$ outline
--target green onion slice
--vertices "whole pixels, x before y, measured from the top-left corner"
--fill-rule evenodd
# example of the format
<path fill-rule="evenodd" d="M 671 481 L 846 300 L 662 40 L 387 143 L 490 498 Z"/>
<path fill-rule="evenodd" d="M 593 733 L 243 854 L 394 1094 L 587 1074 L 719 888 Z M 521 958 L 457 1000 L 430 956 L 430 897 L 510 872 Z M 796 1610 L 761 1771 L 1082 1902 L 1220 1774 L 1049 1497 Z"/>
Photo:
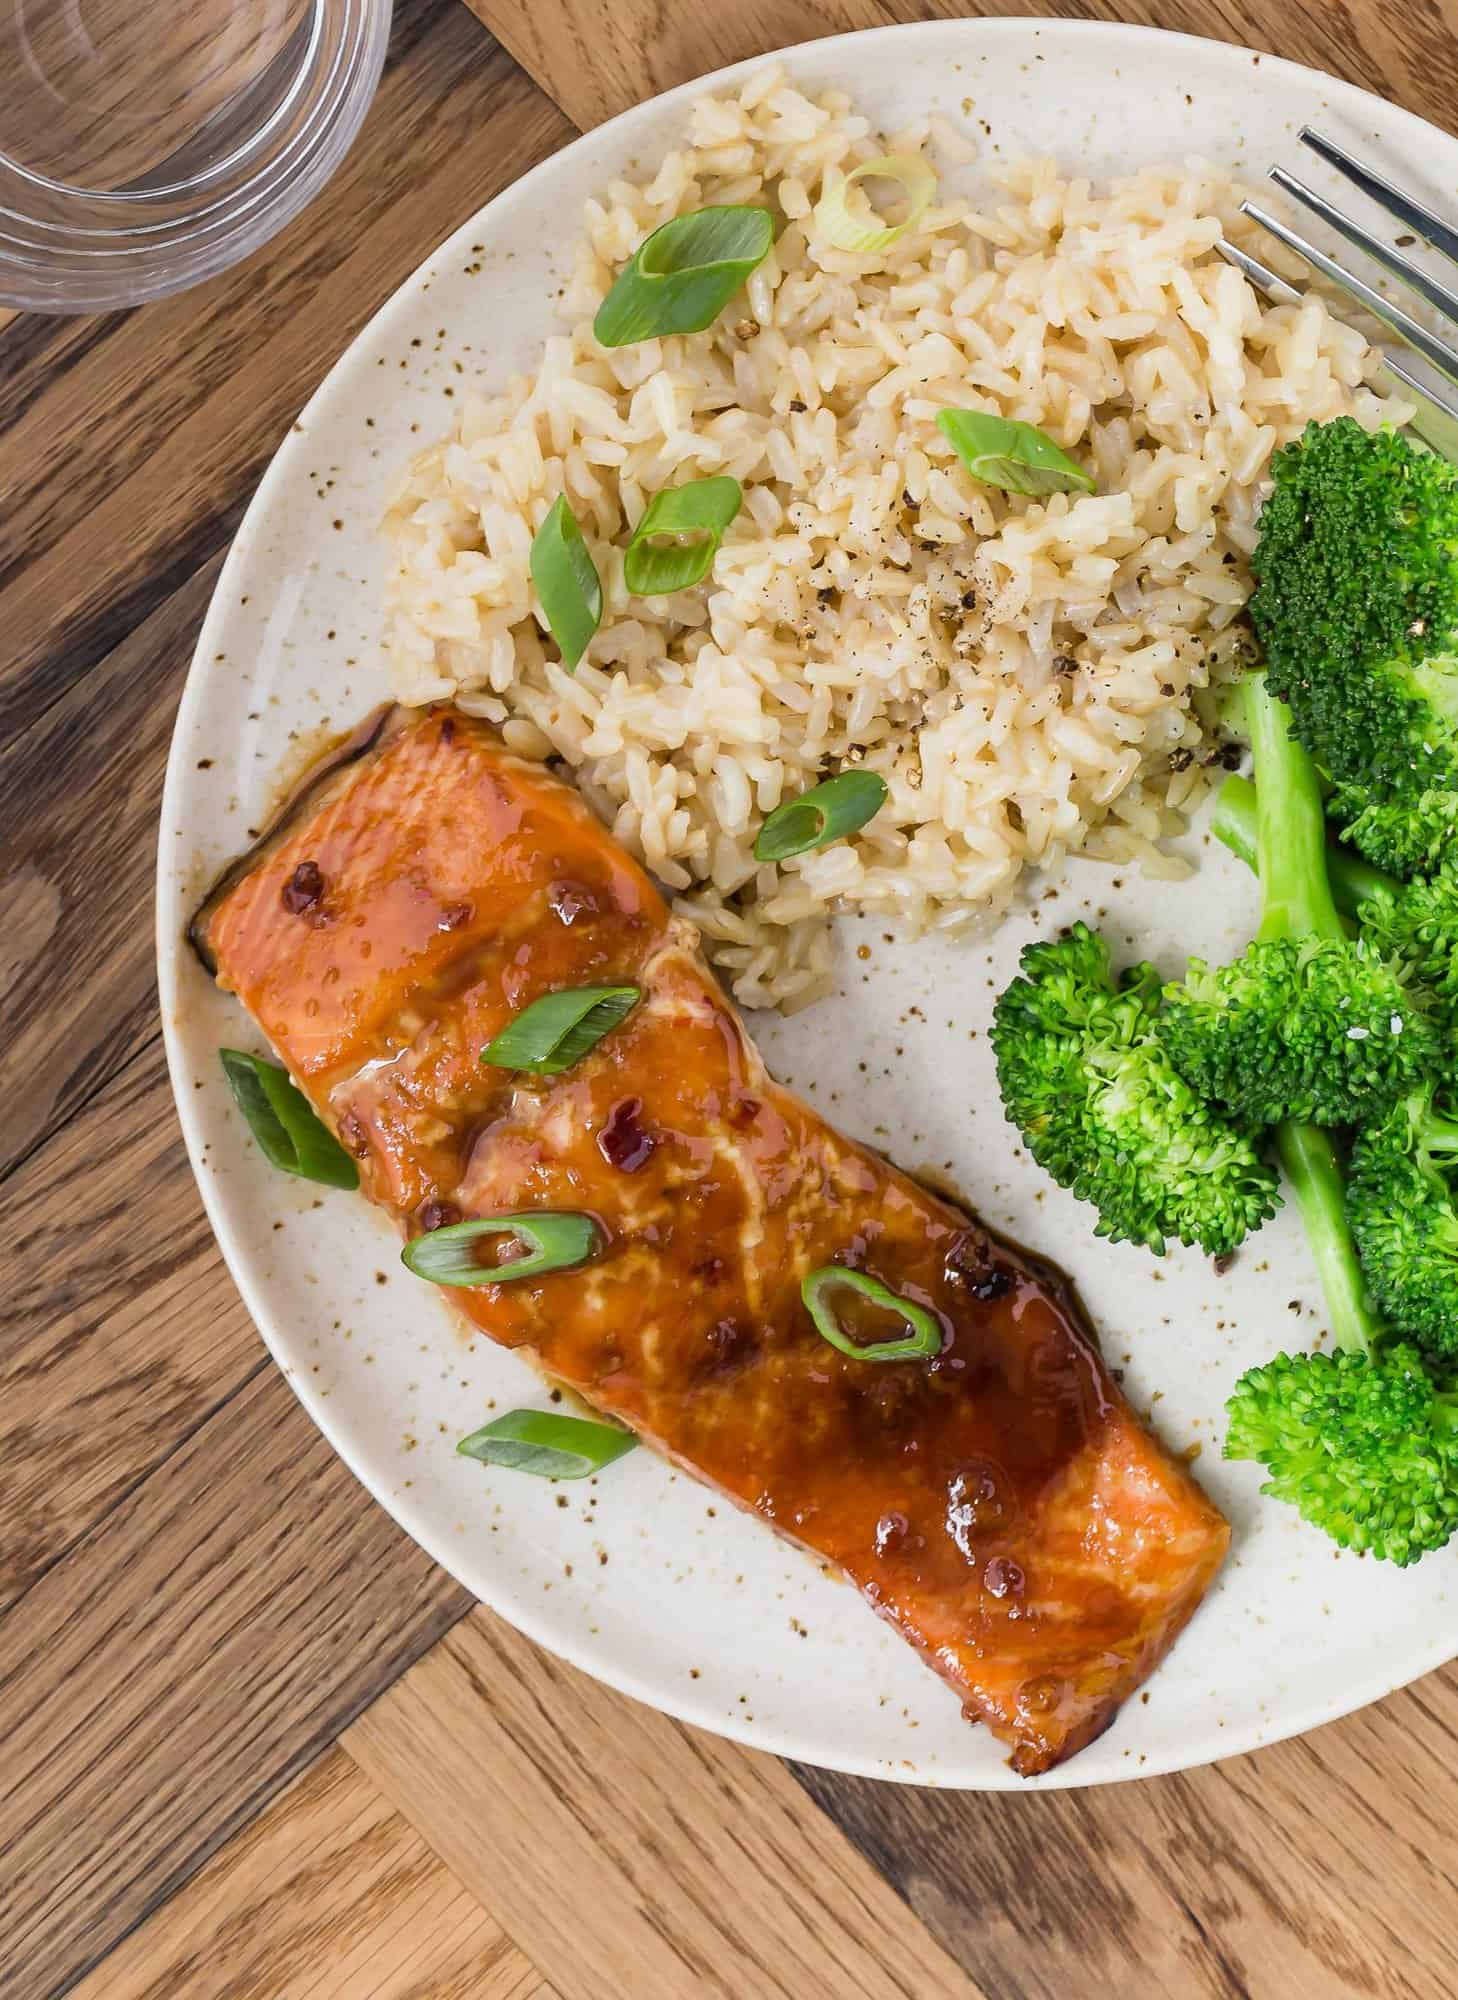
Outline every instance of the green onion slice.
<path fill-rule="evenodd" d="M 749 205 L 710 206 L 673 219 L 648 236 L 621 272 L 595 315 L 594 334 L 600 345 L 613 348 L 660 336 L 694 333 L 708 327 L 767 254 L 775 237 L 773 219 L 767 210 Z"/>
<path fill-rule="evenodd" d="M 881 156 L 863 164 L 844 176 L 832 169 L 827 175 L 823 193 L 814 210 L 814 222 L 820 235 L 834 248 L 853 254 L 870 254 L 889 247 L 919 220 L 936 194 L 936 174 L 926 160 L 914 155 Z M 850 204 L 850 191 L 865 178 L 889 180 L 899 184 L 906 198 L 906 211 L 899 223 L 887 224 L 874 214 L 862 193 L 854 212 Z"/>
<path fill-rule="evenodd" d="M 802 1298 L 821 1336 L 842 1353 L 862 1361 L 879 1362 L 936 1356 L 941 1350 L 942 1335 L 933 1313 L 896 1293 L 868 1274 L 833 1264 L 812 1271 L 801 1284 Z M 838 1288 L 853 1290 L 874 1304 L 904 1318 L 909 1332 L 901 1338 L 856 1345 L 837 1318 L 831 1294 Z"/>
<path fill-rule="evenodd" d="M 1095 479 L 1043 432 L 1030 424 L 979 411 L 945 408 L 938 412 L 936 423 L 974 478 L 986 484 L 1033 499 L 1073 490 L 1095 491 Z"/>
<path fill-rule="evenodd" d="M 554 1480 L 582 1478 L 600 1470 L 632 1450 L 638 1441 L 633 1434 L 613 1426 L 537 1410 L 516 1408 L 459 1441 L 456 1452 L 479 1461 Z"/>
<path fill-rule="evenodd" d="M 740 511 L 743 492 L 737 479 L 719 474 L 671 488 L 654 495 L 638 524 L 624 558 L 624 582 L 633 594 L 659 597 L 700 583 L 711 567 L 724 532 Z"/>
<path fill-rule="evenodd" d="M 601 621 L 603 599 L 599 575 L 572 510 L 563 494 L 552 504 L 533 539 L 529 559 L 530 573 L 553 636 L 559 647 L 564 667 L 574 671 Z"/>
<path fill-rule="evenodd" d="M 534 1211 L 463 1221 L 415 1236 L 402 1250 L 402 1261 L 414 1274 L 439 1285 L 458 1286 L 515 1282 L 581 1266 L 602 1252 L 603 1235 L 593 1218 L 578 1212 Z M 487 1265 L 479 1262 L 474 1250 L 478 1239 L 501 1235 L 512 1235 L 528 1246 L 528 1254 L 501 1264 Z"/>
<path fill-rule="evenodd" d="M 766 819 L 754 843 L 754 857 L 761 862 L 776 862 L 820 848 L 859 829 L 878 812 L 888 796 L 887 782 L 877 773 L 855 769 L 823 782 L 777 807 Z"/>
<path fill-rule="evenodd" d="M 274 1167 L 332 1187 L 351 1189 L 359 1187 L 358 1166 L 325 1126 L 281 1066 L 249 1053 L 223 1048 L 218 1052 L 228 1086 L 261 1151 Z"/>
<path fill-rule="evenodd" d="M 583 987 L 546 994 L 522 1011 L 483 1050 L 481 1060 L 496 1067 L 530 1071 L 547 1076 L 558 1075 L 575 1065 L 631 1012 L 642 996 L 639 987 L 627 985 Z"/>

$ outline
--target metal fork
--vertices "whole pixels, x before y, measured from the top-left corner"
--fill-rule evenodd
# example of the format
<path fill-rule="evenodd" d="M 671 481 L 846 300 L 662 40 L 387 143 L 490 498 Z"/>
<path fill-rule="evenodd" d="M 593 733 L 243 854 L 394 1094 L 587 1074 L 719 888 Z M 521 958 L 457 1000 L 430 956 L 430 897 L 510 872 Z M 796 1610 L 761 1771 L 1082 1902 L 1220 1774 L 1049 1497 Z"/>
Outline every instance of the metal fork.
<path fill-rule="evenodd" d="M 1392 354 L 1382 349 L 1384 373 L 1419 406 L 1412 428 L 1444 455 L 1458 459 L 1458 393 L 1458 355 L 1410 314 L 1255 202 L 1245 201 L 1242 211 L 1368 312 L 1432 368 L 1446 387 L 1423 380 Z M 1269 176 L 1279 187 L 1450 321 L 1458 327 L 1458 295 L 1359 225 L 1285 169 L 1276 166 Z M 1311 128 L 1303 126 L 1299 139 L 1405 228 L 1458 265 L 1458 232 L 1416 199 Z M 1222 239 L 1217 248 L 1264 295 L 1279 303 L 1299 302 L 1303 292 L 1246 252 Z"/>

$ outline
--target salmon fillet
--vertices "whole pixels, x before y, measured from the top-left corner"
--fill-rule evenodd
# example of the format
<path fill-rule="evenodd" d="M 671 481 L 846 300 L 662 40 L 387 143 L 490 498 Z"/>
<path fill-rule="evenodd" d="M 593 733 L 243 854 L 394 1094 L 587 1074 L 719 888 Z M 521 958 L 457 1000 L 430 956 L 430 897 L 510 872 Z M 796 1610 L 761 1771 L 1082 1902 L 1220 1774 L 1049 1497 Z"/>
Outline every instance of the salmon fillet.
<path fill-rule="evenodd" d="M 394 712 L 350 759 L 320 779 L 278 832 L 228 875 L 195 921 L 194 939 L 223 986 L 239 996 L 329 1127 L 358 1160 L 364 1190 L 412 1234 L 465 1217 L 550 1208 L 590 1212 L 606 1235 L 604 1254 L 580 1269 L 450 1292 L 456 1306 L 490 1339 L 520 1349 L 658 1449 L 848 1577 L 1005 1744 L 1019 1773 L 1043 1772 L 1096 1737 L 1170 1647 L 1225 1555 L 1229 1528 L 1184 1468 L 1142 1426 L 1109 1376 L 1066 1281 L 820 1118 L 772 1080 L 682 922 L 569 786 L 508 752 L 485 726 L 449 712 Z M 833 1262 L 864 1271 L 933 1312 L 943 1335 L 936 1358 L 874 1364 L 844 1355 L 819 1335 L 800 1297 L 805 1274 Z M 635 984 L 644 996 L 628 1020 L 564 1075 L 541 1078 L 483 1065 L 480 1051 L 527 1004 L 556 988 Z"/>

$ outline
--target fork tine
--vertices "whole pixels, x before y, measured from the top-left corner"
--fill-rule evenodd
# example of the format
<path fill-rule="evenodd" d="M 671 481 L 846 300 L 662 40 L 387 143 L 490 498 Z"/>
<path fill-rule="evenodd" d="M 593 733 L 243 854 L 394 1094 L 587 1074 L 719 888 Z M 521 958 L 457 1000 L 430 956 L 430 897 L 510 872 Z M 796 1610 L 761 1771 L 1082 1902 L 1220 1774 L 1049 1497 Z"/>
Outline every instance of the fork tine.
<path fill-rule="evenodd" d="M 1453 261 L 1458 262 L 1458 232 L 1408 194 L 1347 153 L 1333 141 L 1309 127 L 1302 127 L 1299 140 L 1405 227 L 1418 235 Z"/>
<path fill-rule="evenodd" d="M 1242 203 L 1242 211 L 1285 244 L 1313 268 L 1365 308 L 1422 357 L 1449 382 L 1458 385 L 1458 358 L 1407 312 L 1386 298 L 1257 204 L 1249 201 Z"/>
<path fill-rule="evenodd" d="M 1446 317 L 1458 324 L 1458 297 L 1406 258 L 1355 223 L 1317 193 L 1279 166 L 1269 171 L 1272 181 L 1355 247 L 1364 252 Z"/>
<path fill-rule="evenodd" d="M 1299 289 L 1268 268 L 1251 254 L 1222 237 L 1215 245 L 1218 255 L 1241 271 L 1256 289 L 1276 303 L 1290 305 L 1302 303 L 1303 295 Z"/>

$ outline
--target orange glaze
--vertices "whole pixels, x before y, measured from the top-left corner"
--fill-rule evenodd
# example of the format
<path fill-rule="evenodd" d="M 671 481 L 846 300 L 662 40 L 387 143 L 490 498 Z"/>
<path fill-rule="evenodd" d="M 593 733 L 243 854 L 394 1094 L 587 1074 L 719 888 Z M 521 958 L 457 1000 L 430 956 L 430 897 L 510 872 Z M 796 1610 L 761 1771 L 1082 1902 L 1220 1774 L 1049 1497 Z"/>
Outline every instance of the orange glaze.
<path fill-rule="evenodd" d="M 1188 1474 L 1140 1425 L 1107 1374 L 1065 1282 L 825 1122 L 772 1081 L 681 923 L 571 790 L 539 767 L 508 756 L 485 726 L 439 712 L 405 720 L 309 803 L 309 813 L 223 895 L 206 920 L 205 944 L 305 1090 L 359 1160 L 365 1189 L 414 1231 L 459 1217 L 547 1207 L 590 1211 L 607 1234 L 605 1254 L 583 1270 L 451 1292 L 458 1306 L 495 1341 L 530 1348 L 546 1369 L 852 1579 L 1011 1748 L 1019 1771 L 1043 1771 L 1098 1734 L 1189 1618 L 1226 1551 L 1228 1527 Z M 870 1364 L 844 1356 L 820 1338 L 799 1298 L 803 1275 L 832 1261 L 866 1270 L 938 1315 L 945 1344 L 936 1359 Z M 637 983 L 645 996 L 627 1021 L 567 1075 L 543 1080 L 490 1069 L 479 1051 L 525 1004 L 560 986 Z"/>

